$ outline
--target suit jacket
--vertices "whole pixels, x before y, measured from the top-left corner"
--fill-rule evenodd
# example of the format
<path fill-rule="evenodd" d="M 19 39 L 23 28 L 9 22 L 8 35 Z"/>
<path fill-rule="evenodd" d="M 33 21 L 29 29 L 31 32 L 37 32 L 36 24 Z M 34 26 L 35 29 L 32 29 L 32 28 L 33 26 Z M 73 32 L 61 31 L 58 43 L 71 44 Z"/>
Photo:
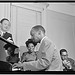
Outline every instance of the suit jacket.
<path fill-rule="evenodd" d="M 13 35 L 7 32 L 5 33 L 4 33 L 2 37 L 6 39 L 10 38 L 11 42 L 12 40 L 14 44 L 14 42 L 12 36 Z M 6 48 L 7 49 L 9 45 L 10 44 L 5 44 L 4 48 Z"/>
<path fill-rule="evenodd" d="M 3 34 L 5 35 L 1 36 L 6 39 L 8 39 L 10 37 L 13 42 L 12 36 L 13 35 L 7 32 Z"/>
<path fill-rule="evenodd" d="M 39 50 L 37 53 L 37 61 L 25 62 L 22 64 L 24 69 L 25 70 L 38 71 L 46 70 L 49 71 L 60 71 L 61 70 L 60 66 L 61 68 L 62 63 L 59 55 L 57 49 L 56 49 L 54 44 L 45 36 L 43 40 L 42 40 L 40 45 Z"/>

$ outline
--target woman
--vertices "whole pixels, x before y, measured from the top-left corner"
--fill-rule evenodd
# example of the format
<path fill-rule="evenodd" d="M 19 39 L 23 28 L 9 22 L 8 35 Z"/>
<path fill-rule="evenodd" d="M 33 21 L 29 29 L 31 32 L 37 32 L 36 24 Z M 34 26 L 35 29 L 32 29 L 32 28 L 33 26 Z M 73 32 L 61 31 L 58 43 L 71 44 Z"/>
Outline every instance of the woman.
<path fill-rule="evenodd" d="M 28 50 L 28 52 L 24 52 L 22 55 L 21 60 L 22 63 L 25 62 L 33 61 L 36 60 L 36 54 L 34 50 L 37 43 L 35 43 L 32 39 L 28 39 L 25 44 L 26 44 L 26 46 Z"/>

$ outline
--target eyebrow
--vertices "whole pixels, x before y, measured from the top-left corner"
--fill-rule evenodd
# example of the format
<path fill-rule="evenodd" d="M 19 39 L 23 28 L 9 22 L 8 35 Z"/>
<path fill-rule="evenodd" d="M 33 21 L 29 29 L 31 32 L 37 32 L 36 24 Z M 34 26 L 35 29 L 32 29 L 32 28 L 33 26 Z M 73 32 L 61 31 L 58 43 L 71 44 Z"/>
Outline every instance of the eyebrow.
<path fill-rule="evenodd" d="M 69 55 L 67 54 L 65 55 L 61 55 L 64 56 Z"/>

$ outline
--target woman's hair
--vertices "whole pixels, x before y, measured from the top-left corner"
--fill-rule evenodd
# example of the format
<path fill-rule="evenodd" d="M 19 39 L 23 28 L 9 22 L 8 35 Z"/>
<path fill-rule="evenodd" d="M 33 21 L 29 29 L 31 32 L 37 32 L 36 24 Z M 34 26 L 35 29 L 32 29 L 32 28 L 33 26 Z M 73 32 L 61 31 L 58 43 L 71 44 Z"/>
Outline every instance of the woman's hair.
<path fill-rule="evenodd" d="M 38 44 L 31 39 L 29 39 L 25 42 L 27 48 L 30 43 L 31 43 L 35 46 Z"/>
<path fill-rule="evenodd" d="M 0 23 L 3 23 L 4 20 L 10 21 L 6 18 L 2 18 L 4 19 L 1 19 Z"/>

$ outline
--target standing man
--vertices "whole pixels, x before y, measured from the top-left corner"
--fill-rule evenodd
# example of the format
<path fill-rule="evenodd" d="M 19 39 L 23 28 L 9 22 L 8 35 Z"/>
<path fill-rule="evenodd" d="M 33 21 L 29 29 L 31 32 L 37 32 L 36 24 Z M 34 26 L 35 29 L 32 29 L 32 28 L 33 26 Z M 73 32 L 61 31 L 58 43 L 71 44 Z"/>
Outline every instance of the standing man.
<path fill-rule="evenodd" d="M 62 59 L 63 71 L 75 71 L 75 61 L 72 59 L 68 57 L 68 53 L 66 49 L 61 49 L 60 52 L 61 59 Z"/>
<path fill-rule="evenodd" d="M 6 18 L 1 19 L 1 21 L 0 21 L 0 36 L 12 43 L 13 43 L 12 34 L 8 32 L 11 26 L 10 21 Z M 4 49 L 4 46 L 9 44 L 2 43 L 0 42 L 0 71 L 11 71 L 12 70 L 12 66 L 8 62 L 6 62 L 6 54 L 7 54 L 7 50 Z M 6 53 L 5 53 L 6 50 Z M 1 40 L 0 40 L 1 41 Z"/>
<path fill-rule="evenodd" d="M 45 30 L 43 26 L 39 25 L 34 26 L 31 30 L 30 33 L 30 34 L 32 38 L 35 42 L 40 42 L 40 46 L 38 51 L 37 54 L 37 60 L 36 61 L 32 61 L 28 62 L 20 63 L 17 64 L 17 63 L 12 66 L 19 67 L 23 67 L 25 72 L 26 70 L 37 71 L 60 71 L 61 70 L 61 66 L 62 64 L 58 53 L 56 48 L 55 47 L 55 46 L 48 38 L 45 34 Z"/>

